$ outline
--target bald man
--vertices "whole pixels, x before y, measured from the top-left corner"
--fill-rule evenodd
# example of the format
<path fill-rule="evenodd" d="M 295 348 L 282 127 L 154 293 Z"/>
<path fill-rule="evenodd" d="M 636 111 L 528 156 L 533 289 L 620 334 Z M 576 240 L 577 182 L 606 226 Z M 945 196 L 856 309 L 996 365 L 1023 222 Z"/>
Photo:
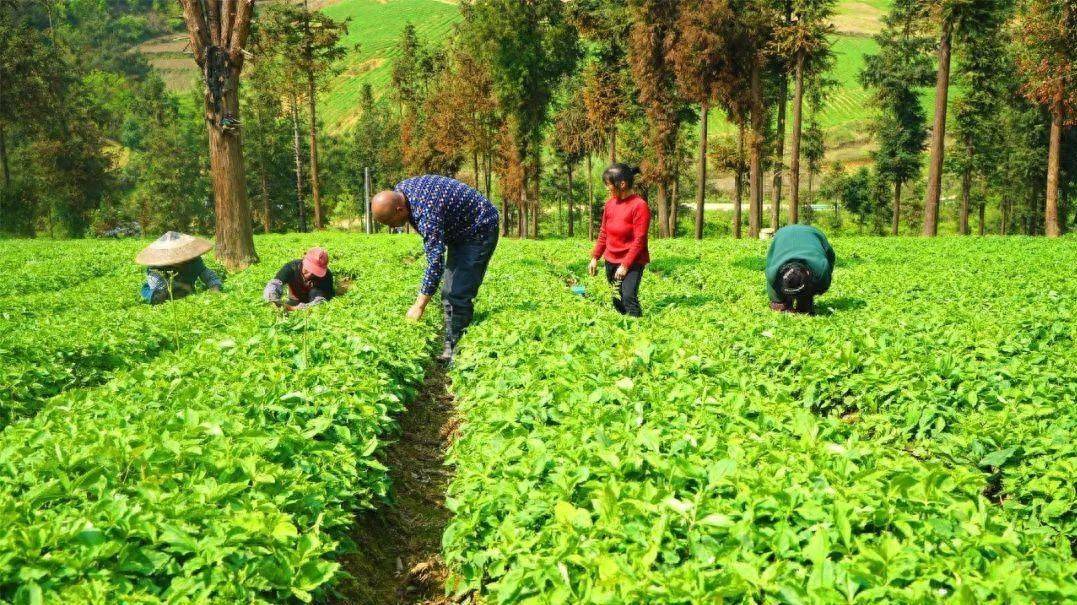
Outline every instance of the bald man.
<path fill-rule="evenodd" d="M 437 175 L 426 175 L 403 180 L 391 190 L 381 192 L 372 199 L 372 209 L 375 220 L 391 227 L 400 227 L 409 222 L 423 238 L 428 264 L 415 302 L 406 314 L 409 319 L 419 321 L 441 281 L 445 328 L 445 340 L 443 352 L 439 359 L 450 362 L 457 346 L 473 317 L 473 300 L 477 294 L 498 241 L 499 214 L 496 208 L 478 191 L 457 180 Z"/>

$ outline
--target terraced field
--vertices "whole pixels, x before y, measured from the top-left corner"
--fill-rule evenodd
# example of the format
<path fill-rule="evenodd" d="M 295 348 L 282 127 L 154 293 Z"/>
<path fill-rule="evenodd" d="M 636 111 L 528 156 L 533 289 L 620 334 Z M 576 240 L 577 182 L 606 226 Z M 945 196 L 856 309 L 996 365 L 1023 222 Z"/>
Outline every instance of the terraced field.
<path fill-rule="evenodd" d="M 378 96 L 390 82 L 392 61 L 403 30 L 407 23 L 414 25 L 419 36 L 425 41 L 438 41 L 449 35 L 453 24 L 459 17 L 459 9 L 454 2 L 443 0 L 343 0 L 330 4 L 323 9 L 326 14 L 338 20 L 351 19 L 346 44 L 359 47 L 347 56 L 344 72 L 332 83 L 324 104 L 324 117 L 331 128 L 337 130 L 345 128 L 355 119 L 360 91 L 364 83 L 372 83 Z"/>

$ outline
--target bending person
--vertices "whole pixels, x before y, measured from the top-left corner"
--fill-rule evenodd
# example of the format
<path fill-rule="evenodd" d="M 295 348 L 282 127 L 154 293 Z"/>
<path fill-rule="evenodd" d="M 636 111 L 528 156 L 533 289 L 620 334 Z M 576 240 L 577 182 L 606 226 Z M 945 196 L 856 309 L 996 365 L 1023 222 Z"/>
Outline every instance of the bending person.
<path fill-rule="evenodd" d="M 480 192 L 457 180 L 437 175 L 425 175 L 404 180 L 390 190 L 380 192 L 372 199 L 372 212 L 376 221 L 391 227 L 400 227 L 409 222 L 422 237 L 428 264 L 415 302 L 406 314 L 409 319 L 417 321 L 422 317 L 429 302 L 441 283 L 444 318 L 444 348 L 439 360 L 450 362 L 457 345 L 473 319 L 473 303 L 498 242 L 499 215 L 497 209 Z"/>
<path fill-rule="evenodd" d="M 772 309 L 778 311 L 814 314 L 814 296 L 824 294 L 830 287 L 835 258 L 835 253 L 824 234 L 814 227 L 805 225 L 789 225 L 778 230 L 774 236 L 767 254 L 765 272 Z"/>
<path fill-rule="evenodd" d="M 607 280 L 616 287 L 617 292 L 613 299 L 613 306 L 621 314 L 637 317 L 642 315 L 638 294 L 644 267 L 650 260 L 647 242 L 651 218 L 650 210 L 646 201 L 634 191 L 634 177 L 640 170 L 618 163 L 608 167 L 602 176 L 610 196 L 604 207 L 600 229 L 589 266 L 589 274 L 596 275 L 599 259 L 604 258 Z"/>
<path fill-rule="evenodd" d="M 170 230 L 153 242 L 136 256 L 136 263 L 147 266 L 146 279 L 140 290 L 140 294 L 144 302 L 155 305 L 166 301 L 182 298 L 192 293 L 199 279 L 208 290 L 219 292 L 222 286 L 221 280 L 214 271 L 207 267 L 200 256 L 213 249 L 213 244 L 207 240 Z"/>
<path fill-rule="evenodd" d="M 331 300 L 335 295 L 335 291 L 332 272 L 328 269 L 328 255 L 324 249 L 315 247 L 308 250 L 303 258 L 288 262 L 279 270 L 275 277 L 268 282 L 263 292 L 263 299 L 289 311 L 307 308 Z M 287 299 L 282 298 L 285 284 L 290 292 Z"/>

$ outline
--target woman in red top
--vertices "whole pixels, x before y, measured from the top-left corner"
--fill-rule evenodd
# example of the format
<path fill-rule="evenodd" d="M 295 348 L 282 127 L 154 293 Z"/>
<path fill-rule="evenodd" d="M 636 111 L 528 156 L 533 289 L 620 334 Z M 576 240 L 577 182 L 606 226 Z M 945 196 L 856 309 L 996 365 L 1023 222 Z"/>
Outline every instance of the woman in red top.
<path fill-rule="evenodd" d="M 642 312 L 638 298 L 638 291 L 644 266 L 650 261 L 647 239 L 651 216 L 647 201 L 633 191 L 634 177 L 640 170 L 618 162 L 606 169 L 602 176 L 610 196 L 605 205 L 600 230 L 589 267 L 590 275 L 596 275 L 599 259 L 605 257 L 607 280 L 616 286 L 620 297 L 614 296 L 612 305 L 619 313 L 640 318 Z"/>

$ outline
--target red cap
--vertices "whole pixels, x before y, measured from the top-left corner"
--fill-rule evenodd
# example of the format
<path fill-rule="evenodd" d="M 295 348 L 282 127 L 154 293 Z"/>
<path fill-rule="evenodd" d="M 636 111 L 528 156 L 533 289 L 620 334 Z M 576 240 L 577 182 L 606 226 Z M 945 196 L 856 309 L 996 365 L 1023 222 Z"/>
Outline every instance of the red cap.
<path fill-rule="evenodd" d="M 325 276 L 328 268 L 328 254 L 324 249 L 315 247 L 308 250 L 303 259 L 303 268 L 310 273 L 320 278 Z"/>

